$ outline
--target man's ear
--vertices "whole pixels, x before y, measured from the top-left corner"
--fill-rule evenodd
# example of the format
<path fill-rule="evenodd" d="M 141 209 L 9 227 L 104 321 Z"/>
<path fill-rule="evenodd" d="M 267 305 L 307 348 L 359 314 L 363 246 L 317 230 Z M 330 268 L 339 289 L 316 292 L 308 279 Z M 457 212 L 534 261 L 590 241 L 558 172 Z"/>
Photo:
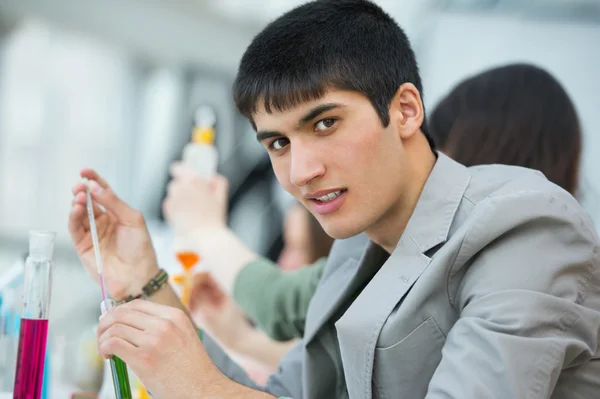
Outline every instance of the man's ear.
<path fill-rule="evenodd" d="M 404 83 L 399 87 L 390 104 L 390 120 L 394 121 L 400 135 L 401 139 L 410 139 L 415 133 L 419 131 L 425 118 L 423 105 L 420 94 L 416 87 L 411 83 Z"/>

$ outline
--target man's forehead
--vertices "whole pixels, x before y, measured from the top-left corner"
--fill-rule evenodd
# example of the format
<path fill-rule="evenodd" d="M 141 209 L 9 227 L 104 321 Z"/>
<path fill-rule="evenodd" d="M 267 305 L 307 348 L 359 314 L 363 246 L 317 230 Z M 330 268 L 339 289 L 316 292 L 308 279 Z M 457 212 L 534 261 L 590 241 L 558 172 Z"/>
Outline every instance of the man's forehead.
<path fill-rule="evenodd" d="M 308 109 L 318 104 L 323 100 L 324 96 L 317 99 L 306 101 L 296 104 L 282 107 L 278 107 L 271 103 L 267 108 L 267 104 L 263 98 L 259 98 L 256 104 L 256 108 L 252 115 L 254 118 L 262 116 L 271 116 L 292 115 L 299 114 Z"/>

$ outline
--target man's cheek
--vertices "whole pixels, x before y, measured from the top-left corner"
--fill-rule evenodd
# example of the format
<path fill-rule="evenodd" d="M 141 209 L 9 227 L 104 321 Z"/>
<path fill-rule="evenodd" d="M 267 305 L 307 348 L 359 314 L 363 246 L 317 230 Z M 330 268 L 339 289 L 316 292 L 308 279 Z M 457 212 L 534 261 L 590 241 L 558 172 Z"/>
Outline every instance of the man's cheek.
<path fill-rule="evenodd" d="M 272 159 L 271 160 L 275 175 L 280 185 L 288 192 L 293 195 L 293 191 L 295 186 L 291 183 L 290 174 L 290 170 L 285 165 L 281 165 Z"/>

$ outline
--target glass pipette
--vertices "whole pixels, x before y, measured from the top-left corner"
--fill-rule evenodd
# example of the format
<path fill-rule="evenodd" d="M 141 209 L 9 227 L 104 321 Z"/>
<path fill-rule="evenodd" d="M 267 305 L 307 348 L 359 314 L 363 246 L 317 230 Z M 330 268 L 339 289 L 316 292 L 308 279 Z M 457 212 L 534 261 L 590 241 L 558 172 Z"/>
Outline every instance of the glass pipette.
<path fill-rule="evenodd" d="M 102 297 L 104 302 L 108 300 L 106 293 L 104 278 L 103 276 L 102 263 L 98 238 L 91 196 L 88 179 L 84 179 L 84 182 L 86 190 L 86 204 L 89 221 L 90 225 L 90 229 L 97 268 L 97 271 L 99 275 Z"/>

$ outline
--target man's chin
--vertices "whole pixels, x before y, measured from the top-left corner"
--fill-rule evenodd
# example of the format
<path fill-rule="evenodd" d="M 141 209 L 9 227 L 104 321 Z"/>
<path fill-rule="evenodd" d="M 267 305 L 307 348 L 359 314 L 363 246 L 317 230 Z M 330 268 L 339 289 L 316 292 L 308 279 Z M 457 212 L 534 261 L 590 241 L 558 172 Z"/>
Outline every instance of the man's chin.
<path fill-rule="evenodd" d="M 322 225 L 325 232 L 331 237 L 337 240 L 347 239 L 355 236 L 361 233 L 363 231 L 357 227 L 345 226 L 339 225 L 335 223 L 329 223 L 326 225 Z"/>

